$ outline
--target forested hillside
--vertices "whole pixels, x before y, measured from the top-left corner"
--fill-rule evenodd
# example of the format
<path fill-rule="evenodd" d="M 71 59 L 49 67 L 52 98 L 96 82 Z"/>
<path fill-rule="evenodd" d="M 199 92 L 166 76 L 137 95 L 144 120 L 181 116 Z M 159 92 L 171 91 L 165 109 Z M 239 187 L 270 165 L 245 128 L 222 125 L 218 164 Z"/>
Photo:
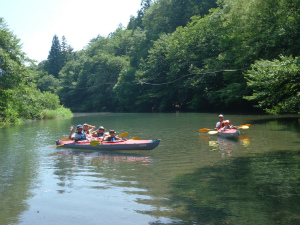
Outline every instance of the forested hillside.
<path fill-rule="evenodd" d="M 61 116 L 72 115 L 71 111 L 61 106 L 58 95 L 48 92 L 42 92 L 36 87 L 35 80 L 37 76 L 34 71 L 24 64 L 30 62 L 30 60 L 26 58 L 24 53 L 21 49 L 20 40 L 10 31 L 2 18 L 0 18 L 0 125 L 7 123 L 11 123 L 28 119 L 40 119 Z"/>
<path fill-rule="evenodd" d="M 38 88 L 58 94 L 62 103 L 74 111 L 119 111 L 128 112 L 173 111 L 177 110 L 202 112 L 215 111 L 247 112 L 254 111 L 254 106 L 271 113 L 289 113 L 299 112 L 300 104 L 299 70 L 300 34 L 300 0 L 189 0 L 159 0 L 152 2 L 148 0 L 142 0 L 140 9 L 136 17 L 132 17 L 126 28 L 120 26 L 107 37 L 98 36 L 93 38 L 85 49 L 74 53 L 71 47 L 59 48 L 57 56 L 50 51 L 48 59 L 40 64 L 36 69 L 39 73 Z M 52 48 L 57 44 L 57 37 L 53 37 Z"/>

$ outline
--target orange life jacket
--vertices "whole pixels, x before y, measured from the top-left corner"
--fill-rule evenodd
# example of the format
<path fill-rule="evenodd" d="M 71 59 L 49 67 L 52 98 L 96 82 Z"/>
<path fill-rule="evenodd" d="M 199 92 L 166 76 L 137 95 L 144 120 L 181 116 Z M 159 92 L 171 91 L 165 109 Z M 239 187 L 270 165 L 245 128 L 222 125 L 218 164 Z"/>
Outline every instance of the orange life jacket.
<path fill-rule="evenodd" d="M 84 130 L 85 133 L 90 135 L 91 134 L 89 130 Z"/>
<path fill-rule="evenodd" d="M 225 126 L 225 122 L 224 121 L 220 121 L 219 129 L 224 127 Z"/>

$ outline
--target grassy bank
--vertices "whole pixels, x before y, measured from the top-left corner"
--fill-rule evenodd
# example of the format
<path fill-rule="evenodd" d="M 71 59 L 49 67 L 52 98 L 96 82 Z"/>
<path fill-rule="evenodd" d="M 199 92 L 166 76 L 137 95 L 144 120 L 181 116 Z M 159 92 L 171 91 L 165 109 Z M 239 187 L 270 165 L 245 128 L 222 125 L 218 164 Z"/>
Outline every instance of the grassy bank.
<path fill-rule="evenodd" d="M 42 111 L 41 115 L 41 119 L 50 119 L 66 117 L 72 117 L 73 115 L 73 114 L 70 109 L 62 107 L 59 108 L 55 110 L 52 110 L 46 109 Z"/>
<path fill-rule="evenodd" d="M 54 110 L 46 109 L 45 109 L 42 111 L 40 117 L 35 119 L 30 119 L 22 117 L 18 117 L 16 116 L 11 119 L 7 117 L 5 121 L 0 121 L 0 127 L 2 127 L 7 124 L 18 124 L 22 123 L 26 121 L 33 120 L 37 120 L 41 119 L 42 120 L 47 119 L 51 119 L 67 117 L 73 117 L 73 114 L 70 109 L 62 107 L 60 107 Z"/>

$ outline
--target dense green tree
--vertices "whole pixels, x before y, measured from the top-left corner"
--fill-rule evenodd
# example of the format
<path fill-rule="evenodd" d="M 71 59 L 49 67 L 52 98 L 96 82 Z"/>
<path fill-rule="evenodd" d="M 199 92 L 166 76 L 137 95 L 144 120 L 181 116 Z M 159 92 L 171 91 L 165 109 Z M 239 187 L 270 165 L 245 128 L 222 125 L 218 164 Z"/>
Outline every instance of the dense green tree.
<path fill-rule="evenodd" d="M 100 51 L 91 58 L 84 54 L 80 56 L 78 60 L 68 62 L 61 72 L 62 88 L 59 93 L 63 103 L 68 107 L 70 107 L 75 111 L 114 111 L 117 107 L 118 99 L 113 91 L 113 87 L 117 83 L 119 75 L 123 69 L 129 66 L 128 58 L 126 58 L 109 54 L 103 51 Z M 94 51 L 90 50 L 89 53 Z"/>
<path fill-rule="evenodd" d="M 141 69 L 144 78 L 150 81 L 157 75 L 162 83 L 184 78 L 183 82 L 185 92 L 177 96 L 186 96 L 185 101 L 189 108 L 199 110 L 222 108 L 224 110 L 248 108 L 248 103 L 243 100 L 243 96 L 250 94 L 251 89 L 246 87 L 246 81 L 243 75 L 243 71 L 248 68 L 258 58 L 277 58 L 279 54 L 297 54 L 299 43 L 294 38 L 299 28 L 299 12 L 298 8 L 299 2 L 295 1 L 263 1 L 237 1 L 225 0 L 219 2 L 219 7 L 211 11 L 211 14 L 203 18 L 197 17 L 187 26 L 183 29 L 179 28 L 171 35 L 169 41 L 166 41 L 168 48 L 164 48 L 160 45 L 155 43 L 146 61 L 148 65 Z M 160 101 L 164 101 L 163 93 L 168 89 L 167 85 L 162 91 L 157 90 L 153 92 L 162 97 Z M 155 15 L 151 20 L 151 27 L 160 25 Z M 156 14 L 160 6 L 158 1 L 152 9 Z M 152 61 L 152 57 L 159 59 L 159 65 Z M 286 15 L 289 15 L 288 27 L 285 22 Z M 171 94 L 166 97 L 166 102 L 170 102 Z M 178 103 L 179 97 L 171 101 Z M 148 92 L 152 92 L 155 88 L 149 88 Z M 157 43 L 163 43 L 159 39 Z M 172 93 L 171 87 L 168 93 Z M 174 102 L 174 105 L 182 105 Z M 165 38 L 161 35 L 160 39 Z"/>
<path fill-rule="evenodd" d="M 127 29 L 132 30 L 136 29 L 137 28 L 143 28 L 143 24 L 142 21 L 146 10 L 151 6 L 152 2 L 152 0 L 142 0 L 141 3 L 141 7 L 138 11 L 137 13 L 137 17 L 131 16 L 130 20 L 127 26 Z"/>
<path fill-rule="evenodd" d="M 55 110 L 61 107 L 60 105 L 60 101 L 57 95 L 49 92 L 41 92 L 36 86 L 34 79 L 38 76 L 32 65 L 28 67 L 24 64 L 29 61 L 25 56 L 21 48 L 20 41 L 16 37 L 7 27 L 3 20 L 0 17 L 0 124 L 15 122 L 21 119 L 41 119 L 44 110 Z"/>
<path fill-rule="evenodd" d="M 81 51 L 76 53 L 76 57 L 68 58 L 61 66 L 59 77 L 49 72 L 49 76 L 37 83 L 40 84 L 52 81 L 51 74 L 60 79 L 59 95 L 63 103 L 78 111 L 122 110 L 127 111 L 157 111 L 184 110 L 205 111 L 220 110 L 224 111 L 253 110 L 250 104 L 257 104 L 246 99 L 253 99 L 259 102 L 259 106 L 271 113 L 292 112 L 297 111 L 298 103 L 292 104 L 288 97 L 280 96 L 281 100 L 277 102 L 262 98 L 261 91 L 270 89 L 258 85 L 254 78 L 249 75 L 245 77 L 244 73 L 258 60 L 262 59 L 263 64 L 267 68 L 268 62 L 277 63 L 276 59 L 280 61 L 279 55 L 297 57 L 300 51 L 299 37 L 300 23 L 300 2 L 296 0 L 283 1 L 279 0 L 254 0 L 250 1 L 244 0 L 161 0 L 155 1 L 143 0 L 137 18 L 132 16 L 126 30 L 121 25 L 107 37 L 98 36 L 92 39 L 87 47 Z M 284 96 L 297 95 L 297 87 L 288 89 Z M 60 50 L 65 53 L 67 44 L 64 37 Z M 50 62 L 49 58 L 45 63 L 41 64 L 38 68 L 47 68 Z M 259 66 L 258 73 L 264 74 L 264 66 Z M 286 67 L 293 67 L 296 63 L 291 63 Z M 41 72 L 40 78 L 48 74 Z M 283 99 L 288 107 L 282 105 Z"/>
<path fill-rule="evenodd" d="M 66 39 L 65 36 L 62 36 L 61 49 L 61 57 L 62 67 L 69 61 L 73 59 L 74 58 L 74 54 L 73 50 L 74 50 L 71 45 L 68 44 Z"/>
<path fill-rule="evenodd" d="M 246 75 L 248 82 L 248 86 L 254 89 L 253 95 L 245 98 L 249 100 L 254 100 L 259 103 L 255 105 L 269 113 L 276 114 L 283 113 L 300 112 L 300 60 L 298 57 L 294 58 L 281 56 L 279 60 L 267 61 L 269 60 L 261 60 L 252 65 L 252 70 L 247 71 Z"/>
<path fill-rule="evenodd" d="M 24 65 L 26 57 L 21 48 L 20 41 L 7 27 L 6 23 L 5 23 L 3 18 L 0 18 L 0 89 L 7 89 L 12 88 L 18 86 L 22 82 L 24 77 L 27 77 L 29 82 L 30 75 Z"/>
<path fill-rule="evenodd" d="M 60 81 L 52 75 L 45 75 L 38 79 L 37 82 L 37 88 L 38 88 L 42 91 L 48 91 L 52 93 L 56 93 L 60 85 Z"/>
<path fill-rule="evenodd" d="M 191 21 L 191 17 L 196 16 L 203 16 L 208 14 L 209 9 L 216 7 L 216 0 L 189 0 L 185 1 L 179 0 L 171 0 L 173 1 L 165 0 L 160 0 L 154 2 L 151 6 L 145 13 L 143 20 L 143 24 L 144 28 L 148 31 L 149 38 L 156 40 L 162 33 L 171 33 L 175 31 L 177 27 L 184 26 Z"/>

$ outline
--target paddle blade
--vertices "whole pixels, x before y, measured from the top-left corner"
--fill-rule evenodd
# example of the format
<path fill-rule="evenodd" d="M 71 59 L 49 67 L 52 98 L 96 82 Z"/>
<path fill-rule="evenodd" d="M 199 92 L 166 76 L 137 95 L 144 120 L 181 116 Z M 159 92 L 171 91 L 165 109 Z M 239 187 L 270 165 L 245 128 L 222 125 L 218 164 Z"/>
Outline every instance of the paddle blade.
<path fill-rule="evenodd" d="M 135 137 L 131 138 L 131 140 L 140 140 L 140 138 L 138 137 Z"/>
<path fill-rule="evenodd" d="M 241 125 L 238 127 L 250 127 L 250 124 L 246 124 L 245 125 Z"/>
<path fill-rule="evenodd" d="M 101 142 L 97 140 L 92 140 L 90 143 L 91 146 L 98 146 Z"/>
<path fill-rule="evenodd" d="M 51 148 L 63 146 L 65 144 L 60 144 L 62 145 L 50 146 L 49 147 Z"/>
<path fill-rule="evenodd" d="M 242 129 L 249 129 L 249 126 L 241 126 L 243 127 L 239 127 Z"/>
<path fill-rule="evenodd" d="M 123 133 L 122 133 L 118 135 L 118 137 L 122 138 L 125 137 L 126 137 L 130 134 L 127 132 Z"/>
<path fill-rule="evenodd" d="M 64 138 L 60 138 L 63 140 L 69 140 L 69 137 L 62 137 Z"/>
<path fill-rule="evenodd" d="M 207 133 L 213 135 L 218 133 L 218 131 L 210 131 Z"/>
<path fill-rule="evenodd" d="M 200 134 L 201 133 L 205 133 L 210 131 L 210 129 L 206 128 L 202 128 L 204 129 L 199 129 Z"/>

